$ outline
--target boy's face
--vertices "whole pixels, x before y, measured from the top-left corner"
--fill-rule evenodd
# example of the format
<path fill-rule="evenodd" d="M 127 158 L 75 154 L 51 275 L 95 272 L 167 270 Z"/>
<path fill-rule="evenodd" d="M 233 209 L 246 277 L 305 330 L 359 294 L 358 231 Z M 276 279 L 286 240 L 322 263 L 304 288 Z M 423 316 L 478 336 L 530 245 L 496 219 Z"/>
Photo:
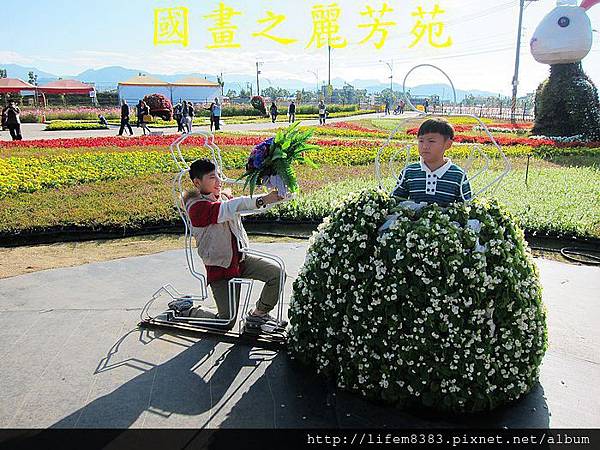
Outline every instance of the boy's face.
<path fill-rule="evenodd" d="M 427 133 L 418 137 L 418 149 L 421 157 L 425 163 L 438 163 L 443 160 L 445 151 L 451 147 L 453 141 L 439 133 Z"/>
<path fill-rule="evenodd" d="M 204 175 L 200 178 L 194 178 L 193 183 L 200 192 L 204 194 L 214 194 L 218 197 L 221 192 L 221 180 L 216 170 Z"/>

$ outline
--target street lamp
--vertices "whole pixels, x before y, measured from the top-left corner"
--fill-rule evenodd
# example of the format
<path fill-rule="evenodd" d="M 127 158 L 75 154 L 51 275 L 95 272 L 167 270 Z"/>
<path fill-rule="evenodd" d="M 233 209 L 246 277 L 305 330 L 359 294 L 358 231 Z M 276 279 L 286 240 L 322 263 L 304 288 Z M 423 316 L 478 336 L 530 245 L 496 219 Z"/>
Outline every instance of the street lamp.
<path fill-rule="evenodd" d="M 263 62 L 256 61 L 256 71 L 257 89 L 257 95 L 260 96 L 260 89 L 259 78 L 259 74 L 261 74 L 261 72 L 259 68 L 262 63 L 263 65 Z"/>
<path fill-rule="evenodd" d="M 319 92 L 319 80 L 318 69 L 315 73 L 315 71 L 307 70 L 307 72 L 311 73 L 316 77 L 317 95 Z"/>
<path fill-rule="evenodd" d="M 381 60 L 378 61 L 387 65 L 390 70 L 390 77 L 389 75 L 390 81 L 390 89 L 393 95 L 393 60 L 391 60 L 391 63 Z"/>

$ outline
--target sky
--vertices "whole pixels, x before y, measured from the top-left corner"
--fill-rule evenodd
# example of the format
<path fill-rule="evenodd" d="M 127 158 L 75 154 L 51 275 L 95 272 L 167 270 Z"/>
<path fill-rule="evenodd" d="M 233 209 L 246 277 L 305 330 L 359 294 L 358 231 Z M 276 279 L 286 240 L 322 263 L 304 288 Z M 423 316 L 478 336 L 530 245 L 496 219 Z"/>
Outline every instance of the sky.
<path fill-rule="evenodd" d="M 215 19 L 203 17 L 213 13 L 220 6 L 221 0 L 26 0 L 1 0 L 6 19 L 0 29 L 0 64 L 13 63 L 28 66 L 59 75 L 75 75 L 85 70 L 115 65 L 164 74 L 191 72 L 231 75 L 240 74 L 255 75 L 257 61 L 261 61 L 261 76 L 267 79 L 297 79 L 321 84 L 328 76 L 328 48 L 309 45 L 313 32 L 312 7 L 337 3 L 339 10 L 339 36 L 346 41 L 346 47 L 332 49 L 332 78 L 341 78 L 349 82 L 358 79 L 371 79 L 389 83 L 390 63 L 395 83 L 400 83 L 413 66 L 426 63 L 437 65 L 449 75 L 457 88 L 486 90 L 510 95 L 514 68 L 519 5 L 519 0 L 252 0 L 223 0 L 224 5 L 242 13 L 231 18 L 234 42 L 239 48 L 206 48 L 215 43 L 210 28 L 215 27 Z M 529 41 L 537 25 L 556 5 L 556 0 L 526 2 L 522 36 L 519 95 L 532 91 L 548 76 L 549 66 L 535 62 L 529 51 Z M 155 11 L 160 8 L 182 8 L 188 11 L 188 44 L 154 45 Z M 451 46 L 437 48 L 429 44 L 426 36 L 410 49 L 415 37 L 411 31 L 419 18 L 411 16 L 420 6 L 424 12 L 432 12 L 436 3 L 443 12 L 432 19 L 430 14 L 421 19 L 423 23 L 443 23 L 442 34 L 433 41 L 440 46 L 451 39 Z M 600 33 L 594 32 L 592 52 L 583 60 L 584 71 L 600 86 Z M 382 35 L 378 32 L 368 42 L 360 43 L 369 34 L 369 28 L 359 27 L 375 21 L 366 14 L 368 4 L 372 9 L 374 18 L 396 24 L 383 27 L 389 33 L 381 48 L 374 47 Z M 264 37 L 251 35 L 263 31 L 269 23 L 258 23 L 267 16 L 269 10 L 285 19 L 269 33 L 274 37 L 296 39 L 294 43 L 284 45 Z M 444 76 L 432 69 L 418 69 L 407 80 L 407 86 L 445 81 Z M 593 28 L 600 29 L 600 3 L 588 11 Z M 380 14 L 384 3 L 393 11 Z"/>

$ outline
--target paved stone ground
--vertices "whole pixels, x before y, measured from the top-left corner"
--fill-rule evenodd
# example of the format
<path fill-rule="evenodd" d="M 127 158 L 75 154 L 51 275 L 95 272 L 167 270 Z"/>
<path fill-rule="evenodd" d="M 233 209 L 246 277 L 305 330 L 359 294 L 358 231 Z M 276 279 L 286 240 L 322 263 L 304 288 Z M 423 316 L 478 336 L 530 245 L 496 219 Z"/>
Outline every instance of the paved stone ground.
<path fill-rule="evenodd" d="M 106 130 L 80 130 L 58 131 L 44 131 L 46 124 L 22 124 L 22 135 L 25 140 L 44 139 L 56 139 L 75 138 L 116 136 L 119 130 L 119 126 L 112 126 Z M 237 132 L 261 130 L 269 130 L 287 125 L 287 121 L 283 122 L 279 121 L 274 124 L 270 122 L 264 123 L 256 123 L 228 124 L 228 118 L 222 119 L 222 131 L 231 132 Z M 417 113 L 407 113 L 404 115 L 392 116 L 385 116 L 381 113 L 375 113 L 341 118 L 336 118 L 328 119 L 326 123 L 333 123 L 343 121 L 359 120 L 366 118 L 382 118 L 397 119 L 408 117 L 414 117 Z M 157 132 L 161 131 L 165 134 L 177 134 L 176 128 L 151 128 L 150 131 Z M 318 120 L 301 120 L 301 126 L 314 126 L 318 125 Z M 0 131 L 0 141 L 10 141 L 11 137 L 8 131 Z M 209 125 L 204 126 L 195 126 L 194 130 L 209 131 Z M 135 137 L 142 134 L 141 128 L 137 128 L 132 125 Z"/>
<path fill-rule="evenodd" d="M 285 354 L 224 342 L 211 338 L 136 328 L 141 307 L 161 284 L 168 282 L 183 290 L 193 291 L 194 283 L 187 273 L 183 251 L 176 250 L 153 255 L 46 271 L 0 280 L 0 428 L 31 427 L 187 428 L 246 427 L 270 428 L 285 427 L 453 427 L 468 426 L 491 427 L 600 427 L 600 333 L 597 326 L 600 319 L 600 269 L 575 266 L 538 259 L 549 314 L 550 346 L 542 367 L 540 382 L 530 394 L 516 404 L 487 415 L 452 417 L 438 417 L 375 406 L 347 393 L 334 393 L 319 379 L 291 362 Z M 272 252 L 286 258 L 290 278 L 295 278 L 306 251 L 306 243 L 256 244 L 258 249 Z M 286 293 L 288 299 L 292 283 L 288 280 Z"/>

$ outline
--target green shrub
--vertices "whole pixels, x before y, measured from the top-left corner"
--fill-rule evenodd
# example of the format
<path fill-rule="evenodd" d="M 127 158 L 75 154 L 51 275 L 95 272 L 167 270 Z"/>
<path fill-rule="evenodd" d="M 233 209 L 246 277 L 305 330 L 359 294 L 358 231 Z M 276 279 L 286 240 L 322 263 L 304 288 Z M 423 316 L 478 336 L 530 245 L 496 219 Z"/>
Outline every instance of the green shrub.
<path fill-rule="evenodd" d="M 592 81 L 584 72 L 580 63 L 574 64 L 560 64 L 552 65 L 550 77 L 539 86 L 536 92 L 535 105 L 536 116 L 535 123 L 532 133 L 537 135 L 570 137 L 577 135 L 592 140 L 600 140 L 600 103 L 597 89 Z"/>
<path fill-rule="evenodd" d="M 326 108 L 329 113 L 350 112 L 354 112 L 358 111 L 358 105 L 342 105 L 332 104 L 330 105 L 326 105 Z M 319 110 L 317 105 L 298 105 L 296 111 L 297 115 L 308 114 L 314 114 L 318 115 Z"/>

